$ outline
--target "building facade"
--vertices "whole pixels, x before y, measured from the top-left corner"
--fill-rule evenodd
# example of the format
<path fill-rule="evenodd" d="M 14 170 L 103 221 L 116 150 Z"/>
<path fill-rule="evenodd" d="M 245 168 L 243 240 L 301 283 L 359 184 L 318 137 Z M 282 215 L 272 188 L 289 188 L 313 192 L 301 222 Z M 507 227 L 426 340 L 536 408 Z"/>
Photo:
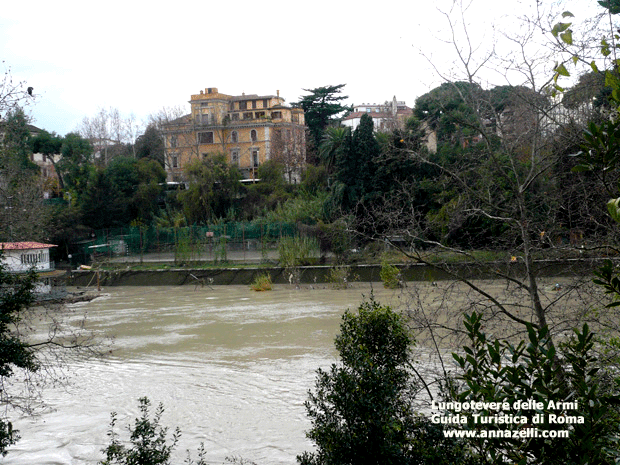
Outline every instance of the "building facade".
<path fill-rule="evenodd" d="M 237 165 L 246 179 L 256 179 L 258 166 L 268 160 L 276 160 L 282 162 L 286 170 L 285 176 L 290 183 L 299 182 L 302 167 L 305 162 L 305 122 L 303 110 L 285 105 L 285 100 L 278 95 L 249 95 L 233 96 L 220 93 L 217 88 L 207 88 L 198 94 L 192 95 L 190 101 L 191 113 L 165 125 L 163 130 L 165 141 L 165 167 L 168 174 L 168 181 L 184 181 L 183 169 L 195 159 L 203 159 L 216 154 L 225 154 L 229 163 Z"/>
<path fill-rule="evenodd" d="M 407 119 L 413 115 L 412 109 L 407 106 L 404 101 L 397 101 L 395 95 L 391 101 L 387 101 L 383 104 L 367 104 L 355 105 L 353 111 L 347 117 L 343 119 L 342 124 L 350 127 L 354 131 L 360 123 L 361 118 L 365 113 L 372 117 L 375 129 L 378 131 L 390 131 L 404 128 Z"/>
<path fill-rule="evenodd" d="M 353 132 L 360 123 L 362 115 L 366 114 L 372 117 L 375 130 L 381 132 L 389 132 L 398 129 L 404 129 L 406 125 L 407 120 L 413 116 L 413 110 L 403 101 L 397 101 L 395 95 L 391 101 L 387 101 L 383 104 L 368 104 L 364 103 L 354 106 L 354 110 L 342 120 L 342 125 L 350 127 Z M 425 136 L 423 142 L 429 151 L 435 153 L 437 150 L 437 137 L 435 131 L 431 130 L 427 123 L 423 122 L 422 126 Z"/>
<path fill-rule="evenodd" d="M 34 290 L 35 294 L 49 294 L 52 290 L 55 279 L 62 276 L 66 273 L 61 270 L 56 270 L 54 261 L 50 260 L 50 249 L 58 246 L 51 244 L 47 244 L 36 242 L 2 242 L 0 245 L 0 261 L 9 273 L 25 273 L 33 269 L 37 274 L 38 279 Z"/>

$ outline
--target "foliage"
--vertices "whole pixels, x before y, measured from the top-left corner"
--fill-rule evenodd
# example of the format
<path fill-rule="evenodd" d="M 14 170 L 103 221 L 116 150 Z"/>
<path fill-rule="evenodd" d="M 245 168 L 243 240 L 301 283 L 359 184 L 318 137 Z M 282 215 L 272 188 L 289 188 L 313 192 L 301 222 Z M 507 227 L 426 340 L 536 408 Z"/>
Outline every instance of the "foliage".
<path fill-rule="evenodd" d="M 139 401 L 140 417 L 136 418 L 133 426 L 128 426 L 130 436 L 129 440 L 131 447 L 122 444 L 115 430 L 117 421 L 117 414 L 112 412 L 109 432 L 110 444 L 103 451 L 106 455 L 106 459 L 99 463 L 102 465 L 169 465 L 171 453 L 177 445 L 181 432 L 178 428 L 174 431 L 170 444 L 167 438 L 168 428 L 161 426 L 160 421 L 164 411 L 163 404 L 159 404 L 153 417 L 150 416 L 150 400 L 143 396 Z"/>
<path fill-rule="evenodd" d="M 371 464 L 407 463 L 412 459 L 408 444 L 412 418 L 412 412 L 408 401 L 409 375 L 408 368 L 411 339 L 402 318 L 388 307 L 383 307 L 372 300 L 359 306 L 357 314 L 349 311 L 343 315 L 340 334 L 336 337 L 335 344 L 341 358 L 341 365 L 332 364 L 330 371 L 317 370 L 315 391 L 310 393 L 305 405 L 313 426 L 307 435 L 317 446 L 317 452 L 304 454 L 297 459 L 303 464 L 331 464 L 344 463 Z"/>
<path fill-rule="evenodd" d="M 340 127 L 330 127 L 326 128 L 319 147 L 319 156 L 321 161 L 326 168 L 328 172 L 333 171 L 337 160 L 345 148 L 346 137 L 351 128 L 339 126 Z"/>
<path fill-rule="evenodd" d="M 289 198 L 282 203 L 278 203 L 272 210 L 266 212 L 264 217 L 267 222 L 295 224 L 299 222 L 306 224 L 312 224 L 324 217 L 324 204 L 327 198 L 327 193 L 321 192 L 314 195 L 299 195 Z"/>
<path fill-rule="evenodd" d="M 240 191 L 240 184 L 241 174 L 237 166 L 227 164 L 225 155 L 216 155 L 203 160 L 195 160 L 186 167 L 185 172 L 189 179 L 189 189 L 180 193 L 178 197 L 182 204 L 186 216 L 191 223 L 206 223 L 211 220 L 224 217 Z"/>
<path fill-rule="evenodd" d="M 163 167 L 164 165 L 164 144 L 162 134 L 157 128 L 155 124 L 149 124 L 146 129 L 145 132 L 136 139 L 135 150 L 136 156 L 141 159 L 146 158 L 156 161 Z"/>
<path fill-rule="evenodd" d="M 349 283 L 351 271 L 351 267 L 347 265 L 337 265 L 330 268 L 328 276 L 328 280 L 331 284 L 333 289 L 346 289 L 349 287 Z"/>
<path fill-rule="evenodd" d="M 61 159 L 56 166 L 56 171 L 59 177 L 60 187 L 74 196 L 73 200 L 77 202 L 80 194 L 85 190 L 91 175 L 94 171 L 94 165 L 92 165 L 93 148 L 89 141 L 83 138 L 78 133 L 69 133 L 64 137 L 61 147 Z"/>
<path fill-rule="evenodd" d="M 326 191 L 328 183 L 327 169 L 323 166 L 306 165 L 302 175 L 302 179 L 300 187 L 302 191 L 307 193 L 310 195 L 315 196 Z"/>
<path fill-rule="evenodd" d="M 79 206 L 83 224 L 93 229 L 101 229 L 121 226 L 126 223 L 125 204 L 119 202 L 115 202 L 114 199 L 122 197 L 122 193 L 118 185 L 114 184 L 112 179 L 106 175 L 105 171 L 99 168 L 93 174 L 89 180 L 86 188 L 80 197 Z"/>
<path fill-rule="evenodd" d="M 14 368 L 19 368 L 32 372 L 37 371 L 40 366 L 33 349 L 14 331 L 14 326 L 21 320 L 21 314 L 34 300 L 33 290 L 36 279 L 35 273 L 31 272 L 25 275 L 20 275 L 9 273 L 4 263 L 0 260 L 0 379 L 4 384 L 13 374 Z M 19 439 L 18 432 L 13 429 L 12 423 L 3 417 L 0 421 L 0 452 L 3 456 L 7 454 L 7 448 Z"/>
<path fill-rule="evenodd" d="M 527 416 L 529 423 L 541 431 L 567 427 L 550 421 L 549 415 L 583 418 L 583 423 L 571 424 L 570 438 L 564 440 L 562 448 L 557 447 L 558 439 L 509 437 L 489 439 L 479 437 L 471 438 L 471 452 L 481 463 L 504 464 L 512 463 L 517 464 L 535 463 L 554 464 L 614 463 L 620 456 L 615 449 L 615 439 L 620 429 L 620 417 L 617 407 L 620 398 L 615 385 L 605 380 L 612 372 L 604 372 L 594 354 L 594 336 L 586 325 L 564 344 L 560 353 L 550 344 L 548 327 L 538 328 L 528 324 L 528 341 L 522 341 L 515 346 L 506 341 L 487 336 L 482 330 L 484 321 L 481 314 L 474 313 L 466 316 L 464 321 L 469 340 L 462 353 L 452 355 L 463 372 L 451 386 L 450 398 L 459 402 L 486 402 L 509 403 L 511 416 Z M 485 429 L 518 430 L 522 424 L 484 424 Z M 530 409 L 526 407 L 516 409 L 512 406 L 517 402 L 525 404 L 532 402 L 542 402 L 542 408 Z M 470 417 L 465 429 L 478 430 L 481 426 Z M 550 400 L 565 407 L 557 410 L 549 405 Z M 490 415 L 508 413 L 484 410 L 481 414 Z M 535 414 L 544 415 L 539 422 L 532 419 Z"/>
<path fill-rule="evenodd" d="M 15 108 L 8 112 L 6 121 L 3 125 L 3 130 L 2 147 L 3 155 L 0 161 L 0 169 L 6 170 L 11 169 L 23 170 L 38 173 L 38 166 L 31 161 L 30 156 L 32 154 L 31 135 L 28 125 L 28 120 L 24 112 L 21 108 Z"/>
<path fill-rule="evenodd" d="M 343 105 L 341 102 L 349 97 L 340 95 L 345 84 L 319 87 L 314 89 L 303 89 L 310 94 L 301 97 L 300 101 L 297 104 L 304 110 L 305 116 L 305 121 L 311 136 L 311 141 L 316 149 L 319 147 L 323 138 L 324 131 L 333 121 L 337 121 L 338 117 L 344 117 L 352 108 Z"/>
<path fill-rule="evenodd" d="M 267 291 L 272 290 L 272 282 L 271 277 L 269 273 L 264 273 L 257 275 L 251 285 L 251 289 L 255 291 Z"/>
<path fill-rule="evenodd" d="M 380 273 L 380 278 L 382 281 L 385 288 L 390 289 L 396 289 L 402 287 L 403 283 L 401 276 L 400 270 L 395 266 L 384 260 L 382 263 Z"/>
<path fill-rule="evenodd" d="M 281 237 L 278 243 L 278 250 L 280 267 L 288 268 L 309 265 L 317 255 L 319 248 L 318 241 L 312 237 L 302 237 L 297 235 L 292 237 L 286 236 Z"/>
<path fill-rule="evenodd" d="M 411 402 L 414 386 L 410 374 L 410 350 L 413 342 L 402 316 L 372 299 L 359 305 L 357 312 L 348 311 L 343 315 L 339 334 L 334 341 L 340 357 L 340 364 L 333 364 L 328 371 L 318 369 L 314 388 L 305 404 L 312 426 L 306 436 L 316 444 L 316 452 L 306 452 L 296 458 L 302 465 L 374 464 L 435 464 L 468 463 L 462 460 L 461 446 L 457 441 L 444 439 L 441 429 L 416 416 L 412 410 Z"/>

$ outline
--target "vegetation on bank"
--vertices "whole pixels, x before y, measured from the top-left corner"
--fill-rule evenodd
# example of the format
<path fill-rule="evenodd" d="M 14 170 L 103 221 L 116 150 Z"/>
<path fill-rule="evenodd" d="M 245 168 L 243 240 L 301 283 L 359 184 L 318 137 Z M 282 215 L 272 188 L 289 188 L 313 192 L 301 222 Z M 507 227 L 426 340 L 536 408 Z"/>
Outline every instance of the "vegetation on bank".
<path fill-rule="evenodd" d="M 299 282 L 299 267 L 332 254 L 334 287 L 346 287 L 350 278 L 348 266 L 364 250 L 383 263 L 385 286 L 400 287 L 395 261 L 430 265 L 463 282 L 472 294 L 457 300 L 448 288 L 431 306 L 411 286 L 402 314 L 371 300 L 345 315 L 336 344 L 341 360 L 328 370 L 320 370 L 305 407 L 313 425 L 307 434 L 317 448 L 297 458 L 304 464 L 376 463 L 554 464 L 619 463 L 620 416 L 617 372 L 620 287 L 617 268 L 609 261 L 596 273 L 594 288 L 577 279 L 547 299 L 539 279 L 544 259 L 617 252 L 620 185 L 619 133 L 620 82 L 616 57 L 618 6 L 613 2 L 599 2 L 612 28 L 585 47 L 577 43 L 579 29 L 571 12 L 565 12 L 551 31 L 538 18 L 526 18 L 525 31 L 549 32 L 554 75 L 532 73 L 541 56 L 528 56 L 531 35 L 506 37 L 522 52 L 513 56 L 509 68 L 525 78 L 519 85 L 482 86 L 481 62 L 495 70 L 506 69 L 505 57 L 496 55 L 495 43 L 478 62 L 462 54 L 481 50 L 471 44 L 464 19 L 445 15 L 457 55 L 459 77 L 450 79 L 416 100 L 413 117 L 378 134 L 371 117 L 364 115 L 355 131 L 339 125 L 343 85 L 314 88 L 298 103 L 307 110 L 310 131 L 308 161 L 300 186 L 286 184 L 276 160 L 259 166 L 260 183 L 241 186 L 237 170 L 220 155 L 187 166 L 188 189 L 164 194 L 160 136 L 154 126 L 142 139 L 143 147 L 116 154 L 106 150 L 98 156 L 82 135 L 29 134 L 25 113 L 18 108 L 0 108 L 7 115 L 0 164 L 3 180 L 0 198 L 0 241 L 23 239 L 58 243 L 61 259 L 100 229 L 131 226 L 140 230 L 139 254 L 149 253 L 141 232 L 154 225 L 173 230 L 175 262 L 186 265 L 195 261 L 198 244 L 186 227 L 237 221 L 295 223 L 300 234 L 283 237 L 278 256 L 292 284 Z M 446 427 L 415 414 L 421 393 L 446 402 L 439 416 L 458 414 L 455 402 L 507 403 L 540 401 L 539 413 L 550 420 L 550 401 L 562 403 L 560 417 L 582 419 L 569 424 L 569 437 L 558 449 L 556 439 L 521 437 L 521 424 L 499 428 L 512 432 L 509 437 L 491 438 L 476 434 L 482 429 L 469 417 L 449 429 L 475 434 L 466 441 L 445 436 Z M 28 300 L 14 301 L 15 292 L 31 286 L 31 278 L 1 286 L 3 363 L 2 382 L 9 386 L 15 369 L 31 374 L 39 368 L 35 347 L 28 346 L 18 325 Z M 150 421 L 146 401 L 142 402 L 143 415 L 130 430 L 130 447 L 111 434 L 108 462 L 135 463 L 141 449 L 165 464 L 170 448 L 158 426 L 159 416 Z M 470 275 L 455 274 L 453 264 L 473 261 L 506 285 L 503 295 L 493 296 Z M 437 351 L 442 369 L 436 377 L 416 372 L 412 337 Z M 30 157 L 35 150 L 45 154 L 63 153 L 56 166 L 58 185 L 42 186 Z M 229 238 L 224 232 L 210 241 L 218 263 L 227 263 Z M 589 67 L 573 87 L 562 90 L 562 79 L 580 62 Z M 7 419 L 0 422 L 0 446 L 4 452 L 17 438 Z M 459 347 L 450 365 L 438 347 L 441 339 Z M 581 312 L 566 315 L 564 303 L 580 302 Z M 41 201 L 43 189 L 62 199 L 54 204 Z M 518 274 L 495 263 L 519 263 Z M 541 421 L 539 429 L 550 431 L 552 421 Z M 582 54 L 597 49 L 603 59 Z M 384 256 L 386 243 L 395 259 Z"/>

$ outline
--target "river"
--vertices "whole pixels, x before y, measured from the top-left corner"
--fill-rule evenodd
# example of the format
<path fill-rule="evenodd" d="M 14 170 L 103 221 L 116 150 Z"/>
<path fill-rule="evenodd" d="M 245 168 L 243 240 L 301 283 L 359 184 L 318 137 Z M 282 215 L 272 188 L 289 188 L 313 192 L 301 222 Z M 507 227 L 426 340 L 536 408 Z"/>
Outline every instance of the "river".
<path fill-rule="evenodd" d="M 333 343 L 343 312 L 348 308 L 355 308 L 370 291 L 370 285 L 358 284 L 352 289 L 334 290 L 327 287 L 298 289 L 282 285 L 269 292 L 253 292 L 247 286 L 181 287 L 111 287 L 104 290 L 104 295 L 88 303 L 74 304 L 63 310 L 67 319 L 79 322 L 81 314 L 87 313 L 87 328 L 105 337 L 114 337 L 111 353 L 102 359 L 69 361 L 67 384 L 45 387 L 43 391 L 46 407 L 34 417 L 25 416 L 13 422 L 22 437 L 2 463 L 13 465 L 49 465 L 94 464 L 104 458 L 101 450 L 109 441 L 107 436 L 111 411 L 118 412 L 118 431 L 123 439 L 128 437 L 124 426 L 138 416 L 138 398 L 148 396 L 155 408 L 160 401 L 166 408 L 161 422 L 172 430 L 178 425 L 183 432 L 172 463 L 183 463 L 189 449 L 195 459 L 199 443 L 204 442 L 208 463 L 221 464 L 227 456 L 242 457 L 262 465 L 293 464 L 297 454 L 312 448 L 304 433 L 310 426 L 304 407 L 308 389 L 313 389 L 316 369 L 329 366 L 337 358 Z M 387 303 L 398 298 L 394 291 L 375 288 L 376 300 Z"/>

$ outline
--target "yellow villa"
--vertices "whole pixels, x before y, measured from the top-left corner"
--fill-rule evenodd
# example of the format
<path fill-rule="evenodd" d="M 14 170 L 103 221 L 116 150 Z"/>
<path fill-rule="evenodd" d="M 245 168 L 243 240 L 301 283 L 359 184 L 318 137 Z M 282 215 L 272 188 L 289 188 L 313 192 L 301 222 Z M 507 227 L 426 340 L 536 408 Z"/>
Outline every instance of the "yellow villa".
<path fill-rule="evenodd" d="M 305 161 L 305 123 L 303 109 L 285 105 L 284 100 L 277 91 L 276 95 L 247 95 L 233 96 L 220 93 L 217 88 L 207 88 L 198 94 L 192 95 L 190 101 L 191 113 L 165 125 L 164 130 L 166 157 L 166 169 L 169 181 L 184 181 L 183 171 L 185 166 L 196 159 L 203 159 L 216 154 L 224 154 L 230 163 L 238 165 L 246 179 L 255 179 L 257 175 L 257 168 L 267 160 L 279 160 L 285 167 L 285 176 L 289 182 L 294 183 L 299 181 L 301 169 Z"/>

